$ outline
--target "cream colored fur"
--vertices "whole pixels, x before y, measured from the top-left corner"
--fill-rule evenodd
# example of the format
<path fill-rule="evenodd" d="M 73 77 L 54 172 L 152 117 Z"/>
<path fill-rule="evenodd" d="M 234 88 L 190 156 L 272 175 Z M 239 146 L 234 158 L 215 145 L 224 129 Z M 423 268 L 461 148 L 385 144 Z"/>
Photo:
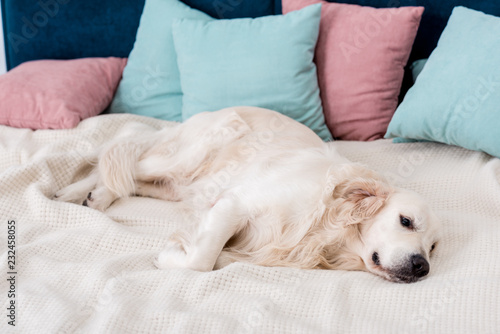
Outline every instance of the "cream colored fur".
<path fill-rule="evenodd" d="M 174 234 L 156 260 L 159 269 L 180 268 L 207 271 L 219 268 L 238 260 L 266 266 L 284 266 L 311 269 L 337 269 L 369 271 L 393 281 L 413 282 L 427 274 L 431 246 L 436 242 L 439 223 L 424 200 L 415 193 L 392 186 L 383 177 L 363 166 L 349 161 L 340 155 L 331 144 L 325 143 L 305 126 L 273 111 L 250 107 L 239 107 L 196 115 L 181 125 L 148 134 L 140 131 L 132 137 L 122 137 L 96 152 L 98 165 L 89 177 L 58 192 L 55 197 L 59 200 L 85 204 L 102 212 L 118 198 L 134 195 L 147 196 L 165 200 L 186 202 L 201 213 L 201 220 L 187 226 Z M 402 225 L 404 216 L 412 221 L 411 228 Z"/>

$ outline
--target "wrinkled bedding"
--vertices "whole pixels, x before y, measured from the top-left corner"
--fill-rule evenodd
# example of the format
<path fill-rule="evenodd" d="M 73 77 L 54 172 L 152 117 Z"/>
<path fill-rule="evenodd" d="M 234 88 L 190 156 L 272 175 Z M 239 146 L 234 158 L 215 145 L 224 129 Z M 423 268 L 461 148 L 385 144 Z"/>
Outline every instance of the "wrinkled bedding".
<path fill-rule="evenodd" d="M 118 130 L 134 123 L 142 123 L 157 129 L 177 124 L 133 115 L 103 115 L 83 121 L 76 129 L 31 131 L 0 126 L 0 236 L 2 277 L 7 276 L 7 222 L 14 220 L 16 227 L 16 327 L 7 324 L 9 281 L 0 279 L 1 302 L 0 333 L 311 333 L 498 333 L 500 325 L 500 160 L 482 153 L 434 143 L 394 144 L 386 139 L 373 142 L 334 142 L 339 151 L 352 160 L 362 162 L 384 174 L 399 186 L 410 188 L 427 197 L 443 222 L 443 236 L 432 258 L 430 275 L 422 281 L 412 284 L 395 284 L 365 272 L 302 270 L 286 268 L 269 268 L 237 263 L 218 271 L 202 273 L 185 270 L 157 270 L 152 262 L 170 234 L 190 217 L 189 210 L 181 204 L 137 197 L 116 201 L 105 214 L 82 206 L 50 200 L 55 191 L 85 176 L 88 171 L 86 160 L 94 148 L 115 136 Z"/>

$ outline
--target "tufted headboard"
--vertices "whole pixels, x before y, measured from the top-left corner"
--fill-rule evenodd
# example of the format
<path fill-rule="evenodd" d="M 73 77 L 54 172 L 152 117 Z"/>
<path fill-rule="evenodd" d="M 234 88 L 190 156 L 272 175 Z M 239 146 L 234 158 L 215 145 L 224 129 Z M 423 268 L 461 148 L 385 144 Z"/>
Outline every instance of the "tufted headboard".
<path fill-rule="evenodd" d="M 66 59 L 97 56 L 111 56 L 126 57 L 132 49 L 143 6 L 145 0 L 37 0 L 0 0 L 2 7 L 7 66 L 10 69 L 25 61 L 40 59 Z M 410 61 L 428 57 L 436 45 L 440 35 L 445 26 L 453 7 L 461 5 L 495 15 L 500 16 L 500 1 L 496 0 L 339 0 L 338 2 L 378 7 L 421 6 L 426 8 L 410 59 Z M 216 18 L 254 17 L 281 13 L 281 0 L 183 0 L 190 6 L 201 10 Z"/>

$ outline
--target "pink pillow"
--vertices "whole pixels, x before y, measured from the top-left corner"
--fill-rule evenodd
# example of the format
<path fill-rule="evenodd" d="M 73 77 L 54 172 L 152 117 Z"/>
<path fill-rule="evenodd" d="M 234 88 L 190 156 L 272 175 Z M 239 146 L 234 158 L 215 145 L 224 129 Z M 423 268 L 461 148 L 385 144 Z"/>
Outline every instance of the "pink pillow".
<path fill-rule="evenodd" d="M 318 78 L 326 121 L 328 126 L 335 138 L 346 140 L 373 140 L 383 137 L 397 105 L 406 64 L 418 29 L 424 7 L 407 7 L 379 9 L 354 5 L 333 3 L 317 0 L 283 0 L 283 12 L 285 13 L 317 3 L 322 3 L 320 30 L 316 51 L 315 60 L 318 70 Z"/>
<path fill-rule="evenodd" d="M 42 60 L 23 63 L 0 77 L 0 124 L 21 128 L 42 129 L 56 129 L 73 128 L 83 119 L 100 114 L 110 103 L 120 80 L 127 60 L 123 58 L 87 58 L 71 60 Z"/>

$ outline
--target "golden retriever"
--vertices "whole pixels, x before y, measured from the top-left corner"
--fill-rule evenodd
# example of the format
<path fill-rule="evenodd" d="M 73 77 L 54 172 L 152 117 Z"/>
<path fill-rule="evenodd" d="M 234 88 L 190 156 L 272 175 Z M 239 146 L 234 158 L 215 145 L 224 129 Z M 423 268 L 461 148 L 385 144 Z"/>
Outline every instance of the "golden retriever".
<path fill-rule="evenodd" d="M 239 261 L 266 266 L 282 266 L 309 269 L 335 269 L 368 271 L 395 282 L 414 282 L 430 273 L 429 257 L 437 241 L 440 222 L 425 201 L 417 193 L 392 186 L 379 174 L 340 155 L 331 143 L 325 143 L 307 127 L 277 112 L 253 107 L 235 107 L 196 115 L 180 125 L 151 133 L 135 129 L 125 131 L 123 135 L 96 152 L 97 166 L 88 177 L 57 192 L 56 200 L 79 203 L 104 212 L 117 198 L 134 195 L 145 196 L 171 201 L 183 201 L 202 212 L 200 221 L 190 224 L 173 235 L 155 261 L 158 268 L 187 268 L 199 271 L 208 271 Z"/>

